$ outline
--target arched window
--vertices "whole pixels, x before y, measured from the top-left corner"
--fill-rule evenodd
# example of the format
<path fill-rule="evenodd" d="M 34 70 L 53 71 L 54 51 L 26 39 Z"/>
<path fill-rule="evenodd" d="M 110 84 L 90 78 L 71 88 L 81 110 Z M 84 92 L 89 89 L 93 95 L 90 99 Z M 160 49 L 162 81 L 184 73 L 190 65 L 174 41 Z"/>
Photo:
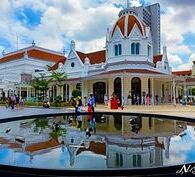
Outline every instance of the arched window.
<path fill-rule="evenodd" d="M 131 46 L 131 54 L 134 55 L 139 55 L 140 53 L 140 43 L 132 43 Z"/>
<path fill-rule="evenodd" d="M 140 44 L 138 43 L 136 43 L 136 55 L 139 55 L 140 51 Z"/>
<path fill-rule="evenodd" d="M 119 55 L 122 55 L 122 45 L 120 43 L 118 46 L 119 53 L 118 51 Z"/>
<path fill-rule="evenodd" d="M 135 43 L 132 43 L 131 46 L 131 54 L 135 54 Z"/>
<path fill-rule="evenodd" d="M 114 45 L 114 49 L 115 55 L 116 56 L 122 55 L 122 45 L 120 44 L 116 45 Z"/>
<path fill-rule="evenodd" d="M 151 56 L 151 46 L 148 45 L 148 56 Z"/>
<path fill-rule="evenodd" d="M 115 52 L 115 56 L 118 56 L 118 45 L 115 45 L 114 48 Z"/>
<path fill-rule="evenodd" d="M 81 83 L 77 83 L 76 85 L 76 89 L 80 90 L 81 92 Z"/>
<path fill-rule="evenodd" d="M 69 85 L 68 84 L 64 84 L 63 87 L 63 95 L 64 101 L 69 101 Z"/>
<path fill-rule="evenodd" d="M 151 81 L 152 80 L 148 79 L 148 94 L 151 95 Z"/>

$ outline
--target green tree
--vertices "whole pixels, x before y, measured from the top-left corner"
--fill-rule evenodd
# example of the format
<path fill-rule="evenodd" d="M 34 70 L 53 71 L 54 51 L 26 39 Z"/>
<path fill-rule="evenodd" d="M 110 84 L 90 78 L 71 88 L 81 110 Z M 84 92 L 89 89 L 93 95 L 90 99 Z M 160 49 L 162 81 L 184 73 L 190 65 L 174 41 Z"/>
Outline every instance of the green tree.
<path fill-rule="evenodd" d="M 64 72 L 58 72 L 52 71 L 51 77 L 50 81 L 56 81 L 56 83 L 59 88 L 59 94 L 61 97 L 62 93 L 63 82 L 66 81 L 67 77 Z"/>
<path fill-rule="evenodd" d="M 195 95 L 195 88 L 193 88 L 192 91 L 192 95 Z"/>
<path fill-rule="evenodd" d="M 47 90 L 49 89 L 49 80 L 45 79 L 43 75 L 40 75 L 40 77 L 36 77 L 31 81 L 31 85 L 35 90 L 35 98 L 37 94 L 36 93 L 37 90 L 42 92 L 43 97 L 41 98 L 44 99 L 45 99 Z"/>
<path fill-rule="evenodd" d="M 74 89 L 72 92 L 72 96 L 75 98 L 79 96 L 81 96 L 81 91 L 77 89 Z"/>

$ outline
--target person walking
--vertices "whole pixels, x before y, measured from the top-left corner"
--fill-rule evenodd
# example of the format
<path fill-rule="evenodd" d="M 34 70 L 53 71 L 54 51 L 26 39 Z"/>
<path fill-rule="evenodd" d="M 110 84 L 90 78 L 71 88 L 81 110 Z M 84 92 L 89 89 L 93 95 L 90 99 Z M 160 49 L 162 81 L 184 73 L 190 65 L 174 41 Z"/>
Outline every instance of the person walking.
<path fill-rule="evenodd" d="M 15 94 L 16 102 L 16 108 L 19 109 L 19 99 L 20 101 L 19 95 L 16 96 Z"/>
<path fill-rule="evenodd" d="M 11 95 L 11 108 L 13 111 L 15 103 L 16 99 L 15 95 Z"/>
<path fill-rule="evenodd" d="M 92 107 L 93 113 L 94 111 L 95 107 L 94 109 L 95 105 L 95 98 L 91 92 L 90 96 L 89 103 Z"/>

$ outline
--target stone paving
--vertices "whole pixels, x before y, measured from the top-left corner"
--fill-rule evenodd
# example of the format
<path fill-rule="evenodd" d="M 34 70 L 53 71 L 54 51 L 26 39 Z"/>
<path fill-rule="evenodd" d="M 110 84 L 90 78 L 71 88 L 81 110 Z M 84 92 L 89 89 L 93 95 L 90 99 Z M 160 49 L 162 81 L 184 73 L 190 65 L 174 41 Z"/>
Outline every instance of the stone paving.
<path fill-rule="evenodd" d="M 0 119 L 13 117 L 17 117 L 31 115 L 45 114 L 54 113 L 64 113 L 70 110 L 67 109 L 63 109 L 59 108 L 60 109 L 55 108 L 53 109 L 37 108 L 31 108 L 17 109 L 11 110 L 11 108 L 6 108 L 2 106 L 0 106 Z M 71 112 L 72 110 L 70 108 Z"/>
<path fill-rule="evenodd" d="M 195 106 L 185 106 L 179 105 L 175 106 L 171 105 L 158 105 L 152 106 L 154 105 L 148 106 L 144 105 L 136 106 L 125 106 L 123 110 L 119 109 L 120 110 L 114 110 L 108 109 L 108 106 L 102 105 L 98 105 L 97 109 L 94 110 L 99 111 L 108 111 L 121 112 L 125 112 L 142 113 L 150 113 L 157 114 L 170 115 L 184 117 L 195 118 Z M 85 108 L 84 108 L 85 110 L 87 109 Z"/>
<path fill-rule="evenodd" d="M 177 105 L 176 107 L 172 105 L 165 105 L 145 106 L 125 106 L 124 110 L 119 109 L 117 110 L 112 110 L 107 107 L 109 106 L 102 105 L 98 105 L 95 109 L 96 111 L 107 112 L 111 111 L 116 112 L 128 112 L 147 113 L 162 114 L 167 115 L 171 115 L 185 117 L 195 118 L 195 106 L 187 106 Z M 0 119 L 5 118 L 22 116 L 40 114 L 59 113 L 63 113 L 73 111 L 75 110 L 72 108 L 56 108 L 46 109 L 39 107 L 41 108 L 36 108 L 30 107 L 32 108 L 17 109 L 11 110 L 10 108 L 6 108 L 2 106 L 0 106 Z M 87 111 L 87 107 L 83 107 L 83 111 Z"/>

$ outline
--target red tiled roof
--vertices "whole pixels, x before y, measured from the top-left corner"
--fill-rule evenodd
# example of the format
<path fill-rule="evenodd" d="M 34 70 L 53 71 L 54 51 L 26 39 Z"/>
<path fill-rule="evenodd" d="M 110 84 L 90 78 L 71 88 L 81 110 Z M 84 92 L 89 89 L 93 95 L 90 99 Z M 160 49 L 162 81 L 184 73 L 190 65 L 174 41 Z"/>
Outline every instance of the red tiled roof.
<path fill-rule="evenodd" d="M 37 58 L 40 59 L 48 61 L 55 62 L 61 60 L 65 60 L 65 57 L 61 55 L 54 54 L 47 52 L 42 51 L 35 49 L 33 50 L 29 50 L 28 53 L 29 57 Z"/>
<path fill-rule="evenodd" d="M 158 137 L 155 137 L 155 146 L 162 149 L 165 149 L 164 144 L 159 142 L 158 139 Z"/>
<path fill-rule="evenodd" d="M 157 71 L 152 71 L 144 69 L 127 69 L 123 70 L 116 70 L 107 72 L 101 73 L 101 75 L 104 74 L 109 74 L 124 73 L 134 73 L 149 74 L 162 74 L 164 73 L 156 72 Z"/>
<path fill-rule="evenodd" d="M 57 70 L 60 63 L 64 64 L 65 62 L 65 58 L 60 60 L 50 67 L 49 68 L 48 70 L 50 71 L 54 71 Z"/>
<path fill-rule="evenodd" d="M 12 149 L 17 148 L 22 148 L 22 145 L 15 142 L 11 142 L 11 141 L 3 137 L 0 137 L 0 144 L 4 144 L 8 146 L 10 148 L 14 148 Z"/>
<path fill-rule="evenodd" d="M 60 145 L 60 143 L 56 142 L 58 141 L 54 139 L 50 139 L 49 141 L 37 143 L 32 144 L 27 146 L 25 149 L 26 152 L 32 152 L 30 153 L 42 150 L 47 149 L 54 147 L 56 147 Z"/>
<path fill-rule="evenodd" d="M 47 51 L 43 51 L 37 48 L 33 48 L 34 47 L 25 50 L 27 50 L 28 57 L 33 58 L 39 59 L 42 60 L 54 62 L 58 62 L 60 60 L 65 60 L 65 57 L 62 55 L 55 54 L 51 52 Z M 3 63 L 23 58 L 23 57 L 25 53 L 25 51 L 23 50 L 19 51 L 17 51 L 6 55 L 1 58 L 0 59 L 0 63 Z"/>
<path fill-rule="evenodd" d="M 20 52 L 22 53 L 19 53 L 11 55 L 5 56 L 7 55 L 3 56 L 0 60 L 0 63 L 10 62 L 8 61 L 19 59 L 23 57 L 24 56 L 24 52 Z"/>
<path fill-rule="evenodd" d="M 127 30 L 127 34 L 128 36 L 131 32 L 135 24 L 137 25 L 139 29 L 143 36 L 144 33 L 143 28 L 144 30 L 144 25 L 141 23 L 139 21 L 136 17 L 132 15 L 128 15 L 128 19 Z M 121 16 L 123 17 L 119 18 L 114 27 L 112 33 L 112 37 L 114 33 L 117 26 L 118 26 L 121 31 L 121 32 L 124 36 L 125 26 L 125 16 Z"/>
<path fill-rule="evenodd" d="M 89 58 L 91 64 L 96 64 L 100 63 L 105 62 L 106 58 L 106 54 L 105 50 L 103 50 L 99 51 L 90 53 L 85 53 L 87 54 L 77 51 L 77 53 L 82 62 L 84 63 L 84 61 L 86 57 Z"/>
<path fill-rule="evenodd" d="M 118 26 L 122 34 L 124 35 L 125 23 L 125 16 L 123 16 L 120 18 L 119 19 L 116 23 L 114 27 L 112 32 L 112 36 L 113 36 L 116 28 Z"/>
<path fill-rule="evenodd" d="M 158 61 L 162 61 L 162 56 L 164 55 L 156 55 L 158 56 L 153 56 L 153 62 L 155 65 Z"/>
<path fill-rule="evenodd" d="M 175 75 L 179 75 L 182 76 L 180 75 L 185 76 L 186 75 L 191 76 L 192 74 L 192 70 L 187 70 L 183 71 L 175 71 L 171 73 Z"/>
<path fill-rule="evenodd" d="M 82 147 L 77 150 L 76 155 L 77 155 L 84 151 L 89 151 L 93 152 L 97 154 L 104 155 L 106 155 L 106 144 L 105 143 L 95 142 L 91 141 L 90 144 L 89 148 L 87 148 L 87 149 Z M 83 143 L 82 145 L 84 145 Z"/>
<path fill-rule="evenodd" d="M 143 36 L 143 34 L 142 27 L 140 23 L 136 17 L 132 15 L 129 15 L 128 18 L 128 34 L 127 34 L 128 36 L 131 32 L 131 31 L 136 23 L 136 25 L 137 25 L 139 29 Z"/>

